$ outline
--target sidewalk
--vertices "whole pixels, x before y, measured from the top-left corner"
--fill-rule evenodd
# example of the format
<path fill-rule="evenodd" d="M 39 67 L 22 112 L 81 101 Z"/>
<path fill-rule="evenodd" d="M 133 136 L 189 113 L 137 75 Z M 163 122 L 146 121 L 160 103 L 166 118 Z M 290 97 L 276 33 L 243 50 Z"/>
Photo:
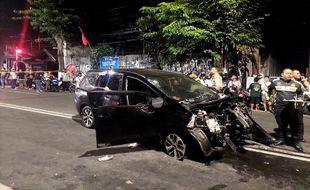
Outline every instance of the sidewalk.
<path fill-rule="evenodd" d="M 260 124 L 269 134 L 275 134 L 274 129 L 277 128 L 277 124 L 275 118 L 273 114 L 269 112 L 255 111 L 253 111 L 252 116 L 256 122 Z M 304 115 L 304 140 L 305 138 L 306 142 L 301 142 L 301 144 L 304 150 L 304 153 L 306 153 L 310 155 L 310 116 L 308 115 Z M 272 147 L 286 150 L 293 151 L 297 152 L 293 146 L 287 145 L 273 146 L 272 144 Z"/>

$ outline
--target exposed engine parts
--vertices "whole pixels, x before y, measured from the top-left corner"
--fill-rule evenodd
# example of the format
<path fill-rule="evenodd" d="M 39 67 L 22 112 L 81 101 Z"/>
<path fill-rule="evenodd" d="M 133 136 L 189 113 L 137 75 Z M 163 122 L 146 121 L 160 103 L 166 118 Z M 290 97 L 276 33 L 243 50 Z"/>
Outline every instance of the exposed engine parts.
<path fill-rule="evenodd" d="M 199 129 L 205 134 L 210 147 L 215 148 L 229 146 L 235 153 L 238 146 L 242 144 L 244 139 L 251 139 L 262 143 L 267 144 L 275 140 L 261 128 L 251 117 L 248 112 L 247 108 L 238 103 L 233 106 L 227 107 L 226 109 L 216 110 L 211 111 L 213 112 L 208 112 L 204 110 L 197 110 L 192 116 L 187 126 L 188 130 Z"/>

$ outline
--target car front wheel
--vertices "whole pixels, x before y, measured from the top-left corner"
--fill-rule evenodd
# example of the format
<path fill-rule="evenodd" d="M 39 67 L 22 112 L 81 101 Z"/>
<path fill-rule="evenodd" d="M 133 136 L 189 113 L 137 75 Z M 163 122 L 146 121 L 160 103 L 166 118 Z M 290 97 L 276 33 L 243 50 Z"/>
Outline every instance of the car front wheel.
<path fill-rule="evenodd" d="M 87 128 L 92 128 L 94 127 L 96 122 L 96 118 L 90 106 L 85 106 L 82 110 L 80 115 L 81 115 L 83 127 L 84 126 Z"/>
<path fill-rule="evenodd" d="M 173 157 L 178 160 L 183 160 L 185 156 L 187 151 L 187 147 L 185 141 L 185 139 L 182 139 L 180 135 L 176 134 L 168 134 L 165 139 L 164 142 L 164 147 L 166 152 L 169 156 Z"/>

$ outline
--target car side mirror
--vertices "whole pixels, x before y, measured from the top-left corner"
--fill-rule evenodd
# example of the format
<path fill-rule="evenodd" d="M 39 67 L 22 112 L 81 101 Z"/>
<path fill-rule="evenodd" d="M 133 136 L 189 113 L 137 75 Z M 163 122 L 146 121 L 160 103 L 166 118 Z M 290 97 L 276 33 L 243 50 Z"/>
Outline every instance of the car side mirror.
<path fill-rule="evenodd" d="M 159 97 L 154 97 L 156 98 L 152 97 L 151 99 L 151 103 L 152 107 L 157 108 L 161 108 L 163 106 L 163 102 L 164 102 L 163 98 Z"/>

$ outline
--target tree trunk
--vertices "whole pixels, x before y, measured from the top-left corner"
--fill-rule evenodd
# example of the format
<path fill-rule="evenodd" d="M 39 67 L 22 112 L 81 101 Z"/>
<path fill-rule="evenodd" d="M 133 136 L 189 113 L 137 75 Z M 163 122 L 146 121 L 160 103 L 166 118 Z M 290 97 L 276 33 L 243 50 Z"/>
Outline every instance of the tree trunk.
<path fill-rule="evenodd" d="M 64 37 L 60 35 L 56 35 L 53 37 L 55 40 L 57 45 L 57 49 L 58 63 L 58 71 L 62 72 L 64 68 L 64 58 L 63 49 Z"/>

